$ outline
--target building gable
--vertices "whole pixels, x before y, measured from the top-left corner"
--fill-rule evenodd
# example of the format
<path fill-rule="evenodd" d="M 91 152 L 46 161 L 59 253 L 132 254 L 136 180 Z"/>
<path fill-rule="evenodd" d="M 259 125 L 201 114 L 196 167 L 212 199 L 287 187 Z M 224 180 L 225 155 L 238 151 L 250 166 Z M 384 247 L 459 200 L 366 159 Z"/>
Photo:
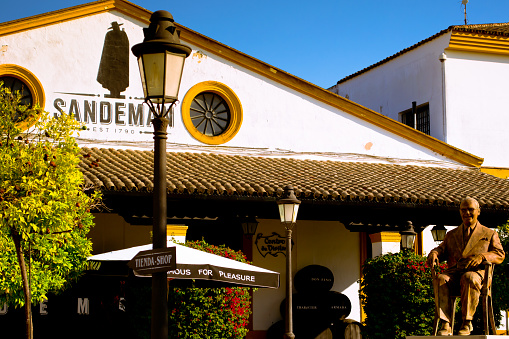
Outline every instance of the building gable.
<path fill-rule="evenodd" d="M 198 59 L 204 55 L 214 60 L 214 67 L 232 67 L 231 76 L 235 77 L 240 73 L 251 76 L 253 83 L 262 81 L 263 85 L 258 89 L 266 95 L 273 88 L 286 93 L 288 105 L 275 113 L 287 115 L 286 119 L 291 119 L 292 109 L 294 113 L 294 133 L 309 134 L 303 125 L 305 120 L 299 121 L 310 110 L 304 105 L 297 106 L 297 102 L 303 102 L 312 107 L 309 119 L 317 125 L 309 128 L 311 135 L 305 136 L 314 140 L 319 152 L 356 153 L 389 157 L 398 157 L 398 151 L 394 151 L 402 146 L 406 149 L 399 157 L 423 160 L 447 160 L 470 166 L 480 166 L 482 159 L 446 144 L 355 103 L 204 36 L 180 25 L 182 41 L 195 47 L 193 57 Z M 53 30 L 56 25 L 65 25 L 65 32 L 76 39 L 83 35 L 81 44 L 86 44 L 85 27 L 75 20 L 85 20 L 107 22 L 116 22 L 115 16 L 122 18 L 124 27 L 132 44 L 142 40 L 140 27 L 146 26 L 151 13 L 131 3 L 121 0 L 103 0 L 28 18 L 0 24 L 0 39 L 8 42 L 8 50 L 0 56 L 0 63 L 27 63 L 26 68 L 34 71 L 41 68 L 44 59 L 43 40 L 56 34 Z M 89 113 L 94 109 L 98 111 L 108 106 L 110 111 L 109 118 L 129 126 L 129 118 L 135 116 L 139 107 L 139 85 L 132 83 L 129 95 L 138 101 L 122 103 L 97 99 L 93 108 L 91 99 L 87 100 L 86 96 L 100 96 L 92 85 L 94 78 L 84 81 L 91 88 L 79 88 L 71 77 L 49 75 L 39 76 L 45 88 L 53 88 L 54 96 L 47 95 L 49 101 L 46 106 L 51 111 L 62 110 L 86 119 L 85 110 Z M 10 58 L 9 49 L 16 50 L 13 35 L 19 40 L 28 38 L 24 35 L 27 30 L 40 30 L 38 46 L 40 55 L 36 63 L 23 46 L 18 46 L 20 53 L 18 57 Z M 73 62 L 74 77 L 90 75 L 91 70 L 83 71 L 93 58 L 85 60 L 76 48 L 63 48 L 72 55 L 52 56 Z M 182 95 L 200 80 L 209 80 L 205 71 L 186 65 L 184 85 L 188 74 L 193 73 L 181 90 Z M 236 137 L 241 143 L 229 142 L 228 146 L 251 147 L 265 147 L 277 132 L 275 128 L 262 145 L 255 144 L 254 137 L 239 133 Z M 246 105 L 243 110 L 250 110 L 251 122 L 271 119 L 274 113 L 266 109 L 265 113 L 269 118 L 257 116 L 261 110 Z M 291 143 L 273 143 L 276 147 L 299 151 L 310 151 L 311 144 L 293 149 Z M 335 135 L 343 135 L 345 128 L 351 134 L 353 143 L 335 141 Z M 175 128 L 176 142 L 193 143 L 188 134 L 180 134 Z M 104 33 L 96 33 L 94 47 L 86 47 L 87 53 L 99 48 L 97 41 L 103 39 Z M 119 128 L 113 133 L 144 134 L 146 130 L 131 130 Z M 131 59 L 129 69 L 131 74 L 137 72 L 135 63 Z M 321 128 L 316 120 L 327 116 Z M 195 60 L 202 67 L 207 63 L 200 60 Z M 338 126 L 341 122 L 345 123 L 342 131 Z M 108 128 L 99 124 L 96 130 Z M 269 128 L 274 128 L 274 122 L 268 123 Z M 282 133 L 292 136 L 291 130 Z M 72 35 L 72 29 L 81 30 Z M 112 137 L 107 137 L 110 141 L 119 140 Z M 90 139 L 84 131 L 83 138 Z M 30 43 L 37 39 L 31 36 Z M 86 34 L 95 34 L 92 30 Z M 319 147 L 320 141 L 325 147 Z M 244 104 L 245 96 L 240 101 Z M 339 119 L 334 122 L 334 115 Z M 257 131 L 250 130 L 251 135 Z M 266 96 L 257 100 L 265 100 Z M 336 129 L 329 128 L 336 125 Z M 356 148 L 349 147 L 355 144 Z"/>

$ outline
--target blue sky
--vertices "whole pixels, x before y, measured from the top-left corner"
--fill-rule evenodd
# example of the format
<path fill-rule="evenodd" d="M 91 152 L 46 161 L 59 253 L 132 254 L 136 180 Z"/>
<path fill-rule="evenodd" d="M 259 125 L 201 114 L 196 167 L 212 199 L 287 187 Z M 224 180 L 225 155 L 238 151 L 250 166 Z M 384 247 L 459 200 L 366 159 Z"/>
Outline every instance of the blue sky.
<path fill-rule="evenodd" d="M 452 25 L 461 25 L 465 22 L 461 0 L 316 0 L 312 1 L 264 0 L 251 1 L 233 0 L 182 0 L 178 1 L 158 0 L 138 0 L 132 2 L 151 11 L 162 9 L 169 11 L 178 23 L 238 50 L 324 88 L 332 86 L 339 80 L 420 41 L 429 37 Z M 13 1 L 4 1 L 0 14 L 0 23 L 90 2 L 81 0 L 26 0 L 20 3 Z M 470 0 L 467 5 L 468 24 L 509 22 L 509 0 Z"/>

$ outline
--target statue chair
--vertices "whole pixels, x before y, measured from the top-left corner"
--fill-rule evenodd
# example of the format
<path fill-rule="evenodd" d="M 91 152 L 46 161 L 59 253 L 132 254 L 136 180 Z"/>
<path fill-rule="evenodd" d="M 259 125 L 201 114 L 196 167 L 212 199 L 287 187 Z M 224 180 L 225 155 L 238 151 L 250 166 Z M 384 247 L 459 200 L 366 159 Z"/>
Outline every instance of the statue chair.
<path fill-rule="evenodd" d="M 490 326 L 491 328 L 492 334 L 496 334 L 496 329 L 493 310 L 492 299 L 492 282 L 494 269 L 494 265 L 484 260 L 481 264 L 485 266 L 485 275 L 483 280 L 481 289 L 480 300 L 482 307 L 484 330 L 484 335 L 490 335 Z M 432 335 L 436 337 L 440 323 L 439 310 L 438 285 L 437 273 L 433 265 L 432 271 L 435 305 L 435 314 L 433 324 L 433 330 Z M 450 317 L 451 321 L 451 327 L 454 328 L 454 323 L 457 301 L 460 298 L 459 283 L 458 286 L 454 288 L 450 292 L 450 297 L 451 313 Z"/>

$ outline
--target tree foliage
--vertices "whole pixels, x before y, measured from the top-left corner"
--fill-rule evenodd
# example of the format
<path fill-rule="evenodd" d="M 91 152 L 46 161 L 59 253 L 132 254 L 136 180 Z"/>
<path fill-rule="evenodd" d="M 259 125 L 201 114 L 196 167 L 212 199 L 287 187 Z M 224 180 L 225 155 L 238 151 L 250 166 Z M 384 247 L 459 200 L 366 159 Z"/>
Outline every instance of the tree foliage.
<path fill-rule="evenodd" d="M 64 114 L 57 118 L 50 117 L 48 113 L 37 107 L 29 107 L 21 104 L 21 95 L 10 91 L 0 83 L 0 253 L 0 306 L 4 303 L 18 307 L 26 303 L 23 287 L 23 277 L 24 271 L 20 261 L 25 260 L 25 269 L 28 274 L 28 284 L 32 303 L 40 302 L 50 291 L 57 292 L 65 287 L 66 283 L 79 275 L 91 253 L 92 246 L 87 234 L 93 225 L 93 217 L 90 211 L 100 199 L 99 193 L 84 194 L 83 176 L 78 167 L 79 159 L 79 148 L 73 136 L 81 127 L 71 116 Z"/>
<path fill-rule="evenodd" d="M 170 288 L 168 300 L 169 306 L 169 337 L 182 339 L 225 338 L 244 338 L 248 331 L 247 326 L 250 313 L 251 297 L 249 292 L 252 288 L 242 287 L 198 288 L 192 282 L 190 286 Z M 241 252 L 234 251 L 224 246 L 218 246 L 210 245 L 203 241 L 188 242 L 184 245 L 242 262 L 248 262 Z"/>
<path fill-rule="evenodd" d="M 500 264 L 495 266 L 493 280 L 493 285 L 492 289 L 494 309 L 496 307 L 501 310 L 509 310 L 509 259 L 508 261 L 509 253 L 509 223 L 505 223 L 497 228 L 498 233 L 503 247 L 506 254 L 506 259 Z"/>

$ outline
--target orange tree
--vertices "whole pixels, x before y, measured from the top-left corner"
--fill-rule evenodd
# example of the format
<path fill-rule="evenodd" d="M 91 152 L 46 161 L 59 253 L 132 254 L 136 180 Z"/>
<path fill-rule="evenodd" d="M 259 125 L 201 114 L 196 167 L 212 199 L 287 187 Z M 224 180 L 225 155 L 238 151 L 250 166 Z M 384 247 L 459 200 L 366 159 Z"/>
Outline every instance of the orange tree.
<path fill-rule="evenodd" d="M 79 148 L 72 135 L 81 127 L 73 118 L 65 114 L 57 118 L 51 118 L 39 108 L 23 105 L 21 94 L 12 92 L 0 83 L 0 286 L 0 306 L 5 303 L 18 307 L 25 305 L 27 337 L 31 338 L 33 334 L 30 305 L 44 300 L 48 292 L 56 292 L 63 289 L 70 280 L 77 277 L 83 269 L 87 259 L 91 252 L 92 246 L 87 234 L 93 223 L 93 217 L 89 210 L 99 201 L 99 194 L 86 195 L 84 191 L 83 176 L 78 167 L 79 160 Z"/>
<path fill-rule="evenodd" d="M 251 301 L 250 292 L 251 288 L 243 287 L 205 288 L 196 287 L 194 281 L 190 285 L 171 288 L 168 296 L 169 320 L 169 337 L 183 339 L 226 338 L 244 338 L 247 333 L 248 318 L 251 313 Z M 242 252 L 232 250 L 224 246 L 212 246 L 203 241 L 188 242 L 184 245 L 242 262 L 248 262 Z"/>

